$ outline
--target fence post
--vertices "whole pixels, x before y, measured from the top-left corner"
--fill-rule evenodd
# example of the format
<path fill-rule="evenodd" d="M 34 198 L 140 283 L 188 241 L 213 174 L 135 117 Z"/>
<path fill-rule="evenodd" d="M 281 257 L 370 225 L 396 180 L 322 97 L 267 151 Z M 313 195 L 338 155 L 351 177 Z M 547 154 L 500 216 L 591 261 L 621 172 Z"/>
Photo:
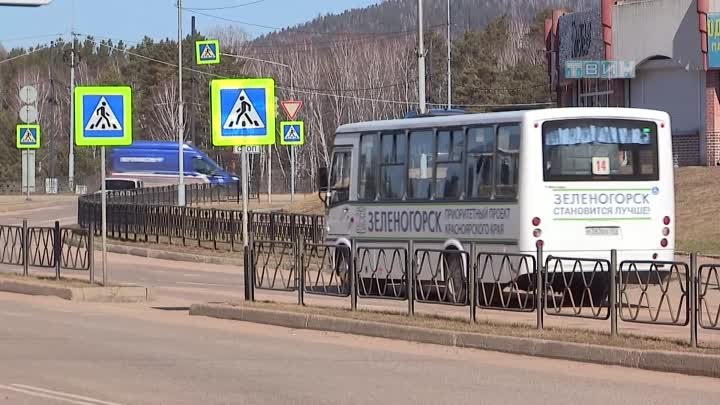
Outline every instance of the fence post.
<path fill-rule="evenodd" d="M 295 262 L 296 266 L 296 283 L 298 290 L 298 305 L 304 306 L 304 287 L 305 277 L 303 267 L 304 244 L 304 240 L 301 238 L 296 238 L 295 248 L 296 250 Z"/>
<path fill-rule="evenodd" d="M 470 247 L 470 255 L 468 258 L 467 267 L 468 265 L 468 291 L 469 295 L 470 315 L 470 322 L 475 324 L 476 320 L 477 298 L 476 288 L 477 286 L 477 274 L 475 250 L 475 244 L 471 242 Z"/>
<path fill-rule="evenodd" d="M 410 240 L 408 243 L 408 250 L 406 254 L 406 261 L 405 265 L 406 281 L 407 285 L 406 288 L 406 292 L 408 304 L 408 316 L 413 317 L 415 316 L 414 300 L 415 296 L 414 291 L 415 267 L 415 258 L 414 241 Z"/>
<path fill-rule="evenodd" d="M 217 216 L 216 209 L 212 209 L 211 226 L 212 237 L 213 247 L 214 250 L 217 250 L 217 234 L 218 230 L 217 223 Z"/>
<path fill-rule="evenodd" d="M 351 240 L 349 250 L 349 263 L 348 263 L 350 275 L 350 283 L 351 305 L 351 310 L 356 312 L 357 308 L 357 283 L 358 279 L 357 278 L 355 262 L 355 244 L 354 240 Z"/>
<path fill-rule="evenodd" d="M 88 245 L 87 245 L 89 265 L 89 274 L 90 284 L 94 286 L 95 280 L 95 271 L 94 248 L 94 232 L 95 224 L 91 222 L 88 234 Z"/>
<path fill-rule="evenodd" d="M 697 348 L 698 344 L 697 338 L 698 326 L 698 304 L 698 278 L 697 274 L 698 270 L 697 263 L 697 253 L 691 253 L 690 258 L 690 271 L 688 283 L 688 308 L 690 312 L 690 343 L 692 348 Z"/>
<path fill-rule="evenodd" d="M 54 230 L 54 241 L 53 245 L 54 253 L 56 275 L 56 279 L 60 280 L 61 257 L 62 253 L 62 246 L 60 225 L 59 221 L 55 221 Z"/>
<path fill-rule="evenodd" d="M 617 321 L 617 264 L 617 249 L 611 249 L 611 256 L 609 274 L 609 306 L 611 326 L 611 336 L 615 337 L 618 336 Z"/>
<path fill-rule="evenodd" d="M 543 312 L 544 312 L 543 305 L 544 287 L 543 283 L 544 269 L 545 269 L 543 255 L 543 247 L 540 243 L 536 244 L 537 249 L 536 256 L 536 267 L 535 271 L 536 281 L 535 279 L 536 289 L 535 295 L 536 303 L 536 310 L 537 314 L 536 325 L 536 329 L 543 329 L 544 325 Z"/>
<path fill-rule="evenodd" d="M 29 254 L 30 244 L 28 238 L 28 224 L 27 219 L 23 219 L 22 242 L 23 276 L 27 277 L 29 274 Z"/>

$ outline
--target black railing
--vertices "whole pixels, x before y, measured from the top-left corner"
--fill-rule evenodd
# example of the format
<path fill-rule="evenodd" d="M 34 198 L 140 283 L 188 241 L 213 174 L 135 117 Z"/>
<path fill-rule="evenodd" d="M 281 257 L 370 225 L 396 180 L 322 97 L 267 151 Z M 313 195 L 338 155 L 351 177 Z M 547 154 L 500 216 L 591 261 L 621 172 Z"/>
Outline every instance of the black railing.
<path fill-rule="evenodd" d="M 126 241 L 177 244 L 232 251 L 242 251 L 242 212 L 235 209 L 219 209 L 194 206 L 176 207 L 177 186 L 167 186 L 107 192 L 107 234 L 110 239 Z M 321 243 L 324 237 L 324 216 L 293 214 L 283 212 L 265 213 L 249 212 L 249 230 L 256 240 L 295 240 L 297 236 L 310 243 Z M 242 200 L 238 184 L 221 186 L 213 185 L 187 185 L 187 202 L 195 204 Z M 84 230 L 94 226 L 96 235 L 101 235 L 101 195 L 98 193 L 80 196 L 78 203 L 78 223 Z"/>

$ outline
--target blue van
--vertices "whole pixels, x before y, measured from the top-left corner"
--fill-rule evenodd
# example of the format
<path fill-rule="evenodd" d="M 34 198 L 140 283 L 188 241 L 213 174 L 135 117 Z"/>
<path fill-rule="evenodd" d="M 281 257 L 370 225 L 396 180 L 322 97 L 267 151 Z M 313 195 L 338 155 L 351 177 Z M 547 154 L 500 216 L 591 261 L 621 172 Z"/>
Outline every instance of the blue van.
<path fill-rule="evenodd" d="M 110 155 L 112 176 L 132 177 L 141 180 L 147 185 L 156 185 L 177 184 L 179 174 L 178 167 L 178 144 L 170 141 L 165 142 L 157 141 L 135 141 L 131 146 L 113 148 Z M 197 183 L 226 184 L 237 182 L 239 178 L 223 169 L 199 149 L 191 145 L 184 144 L 184 179 L 187 184 Z"/>

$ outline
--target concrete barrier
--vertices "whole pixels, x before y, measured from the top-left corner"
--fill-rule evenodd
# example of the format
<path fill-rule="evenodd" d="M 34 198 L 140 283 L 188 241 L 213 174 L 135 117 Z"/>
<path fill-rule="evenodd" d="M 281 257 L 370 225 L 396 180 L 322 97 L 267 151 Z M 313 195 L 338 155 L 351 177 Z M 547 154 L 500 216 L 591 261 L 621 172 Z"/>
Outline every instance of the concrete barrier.
<path fill-rule="evenodd" d="M 71 286 L 65 286 L 50 281 L 34 280 L 30 279 L 26 280 L 14 279 L 0 279 L 0 291 L 5 292 L 41 296 L 53 296 L 67 300 L 85 302 L 123 303 L 146 302 L 154 299 L 152 290 L 148 288 L 140 286 L 89 286 L 85 287 Z"/>
<path fill-rule="evenodd" d="M 374 337 L 493 351 L 574 361 L 642 369 L 656 371 L 720 378 L 720 356 L 706 354 L 632 349 L 519 337 L 500 336 L 466 332 L 425 328 L 320 315 L 223 304 L 193 304 L 190 309 L 190 315 L 259 323 L 298 329 L 305 329 L 353 334 Z"/>

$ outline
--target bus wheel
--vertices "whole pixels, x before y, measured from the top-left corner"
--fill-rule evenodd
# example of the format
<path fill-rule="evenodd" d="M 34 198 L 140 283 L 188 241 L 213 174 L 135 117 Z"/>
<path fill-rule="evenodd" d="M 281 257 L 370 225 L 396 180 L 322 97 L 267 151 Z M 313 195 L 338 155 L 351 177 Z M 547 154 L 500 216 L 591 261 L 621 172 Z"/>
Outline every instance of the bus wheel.
<path fill-rule="evenodd" d="M 336 260 L 335 273 L 339 280 L 339 289 L 338 293 L 343 294 L 349 294 L 351 287 L 350 283 L 351 279 L 350 264 L 350 260 L 348 252 L 344 249 L 343 249 L 336 253 Z"/>
<path fill-rule="evenodd" d="M 571 292 L 576 307 L 577 306 L 590 307 L 597 308 L 603 306 L 609 297 L 609 287 L 606 283 L 596 282 L 587 287 L 578 285 L 572 287 Z"/>
<path fill-rule="evenodd" d="M 462 255 L 459 253 L 444 253 L 445 257 L 444 261 L 446 265 L 445 278 L 445 284 L 446 292 L 444 301 L 456 303 L 466 303 L 468 294 L 466 278 L 463 271 L 463 266 Z"/>

